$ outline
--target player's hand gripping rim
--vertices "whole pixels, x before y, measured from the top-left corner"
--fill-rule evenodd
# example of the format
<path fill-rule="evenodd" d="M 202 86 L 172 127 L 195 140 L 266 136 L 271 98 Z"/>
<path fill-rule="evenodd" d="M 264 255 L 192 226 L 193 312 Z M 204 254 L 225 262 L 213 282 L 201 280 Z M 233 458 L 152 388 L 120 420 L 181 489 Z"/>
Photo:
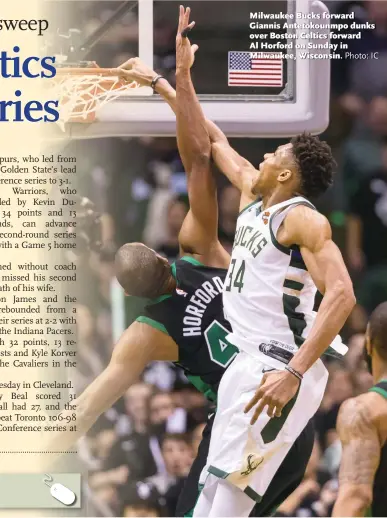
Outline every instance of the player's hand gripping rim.
<path fill-rule="evenodd" d="M 290 372 L 286 370 L 276 370 L 269 373 L 265 373 L 262 378 L 261 382 L 254 396 L 246 406 L 244 412 L 247 413 L 256 406 L 255 410 L 250 422 L 251 424 L 255 424 L 263 410 L 267 405 L 267 415 L 271 418 L 276 417 L 280 417 L 285 406 L 296 394 L 300 384 L 300 380 Z"/>

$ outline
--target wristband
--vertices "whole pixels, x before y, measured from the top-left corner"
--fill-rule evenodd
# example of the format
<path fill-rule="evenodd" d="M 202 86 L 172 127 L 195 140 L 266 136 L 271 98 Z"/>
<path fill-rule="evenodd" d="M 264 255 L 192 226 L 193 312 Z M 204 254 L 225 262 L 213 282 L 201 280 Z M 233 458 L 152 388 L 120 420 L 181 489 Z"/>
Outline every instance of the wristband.
<path fill-rule="evenodd" d="M 150 85 L 153 90 L 155 90 L 156 85 L 159 80 L 163 78 L 163 76 L 162 75 L 158 75 L 154 77 L 151 83 L 151 85 Z"/>
<path fill-rule="evenodd" d="M 285 365 L 285 370 L 286 370 L 299 379 L 300 383 L 302 381 L 303 377 L 303 375 L 291 367 L 292 366 L 287 365 L 286 367 Z"/>

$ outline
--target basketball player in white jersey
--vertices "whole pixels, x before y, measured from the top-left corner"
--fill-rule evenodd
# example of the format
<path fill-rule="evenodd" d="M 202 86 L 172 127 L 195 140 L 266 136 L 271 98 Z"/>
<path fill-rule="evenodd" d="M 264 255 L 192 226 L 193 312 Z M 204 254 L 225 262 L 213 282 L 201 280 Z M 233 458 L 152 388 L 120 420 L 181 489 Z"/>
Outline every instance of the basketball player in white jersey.
<path fill-rule="evenodd" d="M 329 223 L 306 198 L 323 193 L 331 183 L 334 163 L 329 146 L 311 135 L 302 135 L 267 155 L 258 170 L 234 151 L 220 130 L 207 121 L 207 129 L 213 142 L 212 153 L 217 165 L 242 192 L 241 208 L 230 267 L 225 285 L 224 302 L 226 313 L 234 331 L 228 337 L 241 351 L 224 376 L 220 386 L 218 406 L 207 465 L 200 478 L 204 487 L 195 508 L 194 516 L 248 516 L 255 503 L 261 499 L 290 448 L 318 408 L 327 382 L 327 372 L 319 358 L 332 346 L 339 354 L 346 351 L 334 342 L 354 304 L 352 285 L 339 251 L 332 241 Z M 317 315 L 312 311 L 317 288 L 325 295 Z M 181 32 L 190 27 L 188 9 L 184 22 L 180 27 Z M 188 38 L 178 38 L 176 44 L 190 46 Z M 243 413 L 257 404 L 253 417 Z M 187 88 L 193 88 L 187 73 Z M 131 71 L 139 64 L 130 62 Z"/>
<path fill-rule="evenodd" d="M 332 240 L 330 225 L 308 199 L 322 194 L 332 183 L 334 162 L 329 145 L 306 133 L 266 155 L 258 170 L 237 154 L 229 145 L 226 138 L 218 135 L 212 147 L 213 157 L 218 167 L 242 189 L 241 208 L 229 271 L 225 282 L 224 309 L 234 331 L 227 338 L 241 350 L 223 377 L 219 388 L 218 403 L 207 464 L 200 479 L 204 486 L 194 511 L 194 516 L 248 516 L 256 502 L 260 501 L 291 446 L 318 409 L 325 390 L 328 374 L 320 359 L 340 331 L 355 303 L 352 285 L 339 250 Z M 324 296 L 317 315 L 313 310 L 317 288 Z M 178 44 L 190 46 L 189 40 L 183 36 Z M 187 14 L 182 31 L 191 27 Z M 192 88 L 191 79 L 186 74 L 187 88 Z M 255 406 L 253 416 L 247 413 Z"/>

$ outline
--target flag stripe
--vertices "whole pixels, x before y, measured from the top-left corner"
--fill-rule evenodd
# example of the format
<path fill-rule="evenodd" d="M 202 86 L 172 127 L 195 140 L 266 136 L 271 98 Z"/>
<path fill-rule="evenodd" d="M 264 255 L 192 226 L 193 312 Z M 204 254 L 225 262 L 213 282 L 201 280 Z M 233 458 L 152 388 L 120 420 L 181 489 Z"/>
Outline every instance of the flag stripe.
<path fill-rule="evenodd" d="M 254 65 L 253 63 L 252 68 L 253 69 L 257 69 L 274 70 L 282 70 L 282 65 L 277 66 L 271 65 Z"/>
<path fill-rule="evenodd" d="M 282 73 L 275 73 L 271 74 L 266 72 L 266 71 L 259 72 L 253 71 L 249 73 L 249 71 L 236 72 L 232 71 L 229 73 L 231 77 L 233 74 L 234 76 L 243 75 L 247 77 L 249 76 L 252 77 L 267 77 L 280 78 L 282 77 Z"/>
<path fill-rule="evenodd" d="M 231 85 L 237 85 L 239 84 L 245 86 L 250 86 L 248 85 L 255 86 L 261 86 L 259 85 L 266 86 L 280 86 L 283 84 L 279 82 L 270 81 L 266 80 L 257 80 L 253 81 L 241 80 L 230 80 L 229 83 Z"/>

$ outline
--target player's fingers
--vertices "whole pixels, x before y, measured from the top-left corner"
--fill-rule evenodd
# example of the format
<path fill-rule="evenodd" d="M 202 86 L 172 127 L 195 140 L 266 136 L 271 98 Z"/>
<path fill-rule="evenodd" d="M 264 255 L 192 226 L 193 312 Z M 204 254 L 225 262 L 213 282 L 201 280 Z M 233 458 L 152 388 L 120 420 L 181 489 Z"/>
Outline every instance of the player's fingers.
<path fill-rule="evenodd" d="M 270 418 L 273 418 L 275 415 L 275 410 L 276 408 L 274 403 L 271 403 L 268 405 L 267 414 Z"/>
<path fill-rule="evenodd" d="M 275 413 L 275 417 L 281 417 L 282 412 L 280 408 L 277 406 L 276 405 Z"/>
<path fill-rule="evenodd" d="M 136 58 L 130 58 L 130 59 L 125 62 L 126 63 L 121 64 L 118 68 L 122 69 L 129 70 L 132 68 L 136 61 Z"/>
<path fill-rule="evenodd" d="M 114 76 L 115 75 L 127 81 L 133 81 L 135 80 L 133 76 L 130 71 L 121 68 L 117 68 L 115 69 L 110 69 L 110 73 Z"/>
<path fill-rule="evenodd" d="M 276 401 L 275 405 L 276 409 L 276 415 L 278 415 L 278 417 L 281 415 L 284 405 L 281 401 Z"/>
<path fill-rule="evenodd" d="M 185 25 L 188 25 L 191 11 L 190 7 L 187 7 L 185 12 L 185 16 L 184 19 Z"/>
<path fill-rule="evenodd" d="M 256 407 L 256 408 L 250 422 L 251 425 L 255 424 L 267 403 L 266 399 L 262 398 Z"/>
<path fill-rule="evenodd" d="M 195 22 L 193 22 L 187 26 L 181 33 L 182 37 L 185 38 L 189 35 L 188 34 L 193 28 L 195 24 Z"/>
<path fill-rule="evenodd" d="M 181 32 L 183 27 L 184 13 L 184 8 L 181 4 L 179 7 L 179 18 L 178 29 L 178 33 L 180 33 Z"/>
<path fill-rule="evenodd" d="M 262 396 L 262 392 L 258 389 L 252 398 L 249 402 L 245 407 L 244 412 L 247 413 L 256 405 L 261 398 Z"/>

